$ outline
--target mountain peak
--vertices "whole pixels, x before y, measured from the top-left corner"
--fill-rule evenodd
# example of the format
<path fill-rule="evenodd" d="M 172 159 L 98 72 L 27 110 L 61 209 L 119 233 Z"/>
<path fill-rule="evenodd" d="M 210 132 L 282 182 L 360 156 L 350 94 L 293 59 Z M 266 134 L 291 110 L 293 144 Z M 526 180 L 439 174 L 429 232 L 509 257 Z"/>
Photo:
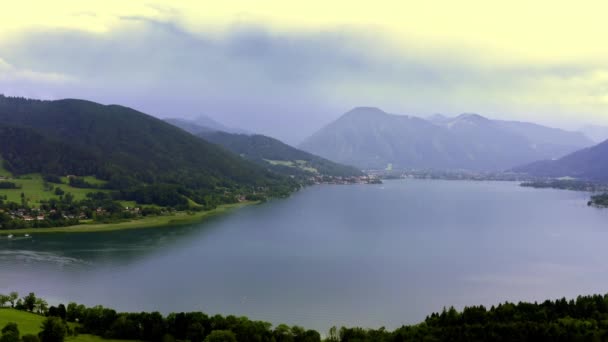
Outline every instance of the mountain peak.
<path fill-rule="evenodd" d="M 391 163 L 394 168 L 415 169 L 460 169 L 490 171 L 499 171 L 536 160 L 559 157 L 585 146 L 585 142 L 570 137 L 568 132 L 555 131 L 545 126 L 534 130 L 514 128 L 497 120 L 489 119 L 475 113 L 465 113 L 451 119 L 436 115 L 426 120 L 418 117 L 392 114 L 373 107 L 357 107 L 318 131 L 300 145 L 303 149 L 332 160 L 366 169 L 383 169 Z"/>
<path fill-rule="evenodd" d="M 346 116 L 361 116 L 380 115 L 384 115 L 387 113 L 385 112 L 379 108 L 375 107 L 370 107 L 362 106 L 360 107 L 355 107 L 343 115 Z"/>
<path fill-rule="evenodd" d="M 489 121 L 489 119 L 485 117 L 475 113 L 463 113 L 456 117 L 457 121 L 458 120 L 477 121 L 475 122 L 484 121 Z"/>

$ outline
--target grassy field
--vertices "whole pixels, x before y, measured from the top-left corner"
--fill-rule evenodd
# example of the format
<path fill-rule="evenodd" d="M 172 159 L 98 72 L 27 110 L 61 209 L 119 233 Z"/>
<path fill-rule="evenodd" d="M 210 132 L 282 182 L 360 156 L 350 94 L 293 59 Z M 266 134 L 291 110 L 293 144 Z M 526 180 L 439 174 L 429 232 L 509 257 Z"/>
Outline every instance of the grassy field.
<path fill-rule="evenodd" d="M 318 173 L 317 169 L 310 166 L 307 164 L 309 163 L 304 160 L 297 160 L 293 161 L 281 160 L 275 160 L 263 159 L 272 165 L 278 165 L 295 168 L 298 168 L 304 171 L 312 173 Z"/>
<path fill-rule="evenodd" d="M 198 222 L 210 217 L 228 212 L 235 209 L 248 205 L 254 204 L 259 202 L 244 202 L 240 203 L 222 205 L 213 210 L 190 213 L 183 212 L 179 212 L 173 215 L 148 217 L 122 222 L 106 224 L 97 223 L 89 224 L 83 224 L 67 227 L 45 228 L 32 228 L 9 230 L 0 230 L 0 236 L 12 234 L 38 234 L 45 233 L 96 232 L 146 228 L 176 226 Z"/>
<path fill-rule="evenodd" d="M 55 190 L 45 189 L 44 182 L 40 174 L 32 174 L 28 175 L 25 175 L 9 180 L 22 187 L 19 189 L 0 189 L 0 195 L 6 195 L 8 200 L 12 202 L 21 203 L 21 193 L 23 193 L 28 201 L 29 205 L 33 207 L 38 207 L 41 200 L 46 200 L 59 197 L 53 192 Z M 53 187 L 59 187 L 65 192 L 74 195 L 75 200 L 81 200 L 85 198 L 87 193 L 98 191 L 107 191 L 105 190 L 91 189 L 75 188 L 68 185 L 67 178 L 62 180 L 66 183 L 64 184 L 49 184 Z M 86 177 L 88 182 L 98 184 L 103 181 L 97 180 L 93 177 Z"/>
<path fill-rule="evenodd" d="M 32 334 L 36 335 L 40 332 L 40 328 L 45 317 L 36 314 L 5 308 L 0 308 L 0 329 L 10 322 L 17 323 L 21 336 L 28 334 Z M 71 336 L 66 338 L 66 342 L 123 342 L 126 340 L 116 340 L 104 339 L 98 336 L 84 334 L 76 336 Z"/>
<path fill-rule="evenodd" d="M 34 314 L 26 312 L 16 310 L 12 309 L 2 308 L 0 311 L 0 329 L 10 322 L 13 322 L 18 324 L 21 335 L 30 334 L 38 334 L 41 325 L 44 317 Z"/>

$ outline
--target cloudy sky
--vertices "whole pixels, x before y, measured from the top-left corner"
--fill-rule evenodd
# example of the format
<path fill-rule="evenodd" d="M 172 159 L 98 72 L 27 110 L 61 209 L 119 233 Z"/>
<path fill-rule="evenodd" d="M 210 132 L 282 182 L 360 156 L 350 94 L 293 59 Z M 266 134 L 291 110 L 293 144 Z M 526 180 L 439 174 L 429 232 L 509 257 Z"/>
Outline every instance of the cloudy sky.
<path fill-rule="evenodd" d="M 3 5 L 0 15 L 0 94 L 42 98 L 85 98 L 100 102 L 127 105 L 159 117 L 190 117 L 206 114 L 232 126 L 272 135 L 295 143 L 354 106 L 377 106 L 389 112 L 424 116 L 436 113 L 453 114 L 475 112 L 491 117 L 533 121 L 573 129 L 588 123 L 608 125 L 608 27 L 606 23 L 607 1 L 381 1 L 274 1 L 270 0 L 202 1 L 107 0 L 103 1 L 21 1 Z"/>

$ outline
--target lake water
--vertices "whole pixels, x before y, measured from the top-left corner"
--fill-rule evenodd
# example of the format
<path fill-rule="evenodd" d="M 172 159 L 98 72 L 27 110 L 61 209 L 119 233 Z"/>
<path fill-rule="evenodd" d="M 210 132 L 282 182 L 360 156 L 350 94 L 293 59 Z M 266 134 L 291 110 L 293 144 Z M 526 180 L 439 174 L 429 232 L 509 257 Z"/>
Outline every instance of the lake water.
<path fill-rule="evenodd" d="M 242 315 L 255 319 L 296 324 L 326 332 L 330 325 L 340 325 L 395 328 L 405 323 L 416 323 L 444 306 L 491 305 L 502 301 L 535 300 L 608 292 L 608 211 L 586 207 L 588 193 L 522 188 L 515 183 L 406 180 L 398 180 L 379 185 L 319 186 L 305 189 L 288 198 L 238 210 L 196 225 L 176 228 L 159 228 L 101 233 L 33 235 L 32 239 L 0 240 L 0 293 L 16 289 L 22 294 L 32 291 L 52 302 L 76 301 L 88 305 L 100 304 L 122 311 L 190 311 Z"/>

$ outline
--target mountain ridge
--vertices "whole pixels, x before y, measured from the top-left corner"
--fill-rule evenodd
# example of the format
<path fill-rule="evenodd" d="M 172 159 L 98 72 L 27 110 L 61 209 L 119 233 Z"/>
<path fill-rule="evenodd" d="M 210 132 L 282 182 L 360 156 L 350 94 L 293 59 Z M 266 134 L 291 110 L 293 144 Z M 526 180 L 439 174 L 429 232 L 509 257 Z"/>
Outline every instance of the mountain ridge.
<path fill-rule="evenodd" d="M 107 181 L 107 186 L 119 190 L 153 185 L 166 184 L 177 191 L 201 202 L 218 200 L 227 192 L 237 193 L 244 188 L 276 189 L 284 194 L 297 185 L 285 177 L 272 173 L 226 150 L 186 132 L 161 120 L 130 108 L 117 105 L 102 105 L 91 101 L 72 99 L 51 101 L 33 100 L 0 96 L 0 125 L 14 136 L 15 142 L 20 135 L 24 144 L 12 143 L 8 136 L 4 137 L 5 146 L 0 147 L 2 158 L 10 171 L 16 174 L 24 174 L 33 172 L 64 175 L 72 174 L 79 176 L 92 175 Z M 50 147 L 31 142 L 33 136 L 42 137 L 43 141 L 53 142 Z M 79 155 L 79 163 L 74 162 L 74 153 Z M 48 152 L 41 154 L 43 148 L 47 148 Z M 49 160 L 47 155 L 56 156 Z M 83 154 L 89 158 L 81 158 Z"/>
<path fill-rule="evenodd" d="M 608 140 L 594 146 L 582 149 L 556 160 L 542 160 L 514 168 L 513 171 L 524 173 L 539 177 L 549 177 L 553 178 L 570 177 L 593 181 L 608 182 Z"/>
<path fill-rule="evenodd" d="M 592 144 L 592 142 L 579 133 L 574 133 L 533 124 L 538 131 L 547 137 L 548 143 L 523 131 L 531 127 L 519 127 L 528 123 L 493 120 L 475 113 L 464 113 L 452 118 L 437 114 L 425 119 L 416 116 L 389 114 L 376 107 L 356 107 L 314 133 L 297 147 L 331 160 L 365 169 L 381 169 L 391 165 L 398 168 L 435 169 L 453 169 L 483 171 L 502 171 L 528 162 L 562 156 Z M 563 137 L 569 143 L 564 145 L 559 143 Z M 549 133 L 557 135 L 560 139 L 551 138 Z"/>
<path fill-rule="evenodd" d="M 321 176 L 344 177 L 363 176 L 364 174 L 359 170 L 353 167 L 336 163 L 326 159 L 298 149 L 282 142 L 280 140 L 259 134 L 248 135 L 244 134 L 236 134 L 225 132 L 202 132 L 197 135 L 210 142 L 215 143 L 259 165 L 277 173 L 292 176 L 312 176 L 317 175 Z"/>

